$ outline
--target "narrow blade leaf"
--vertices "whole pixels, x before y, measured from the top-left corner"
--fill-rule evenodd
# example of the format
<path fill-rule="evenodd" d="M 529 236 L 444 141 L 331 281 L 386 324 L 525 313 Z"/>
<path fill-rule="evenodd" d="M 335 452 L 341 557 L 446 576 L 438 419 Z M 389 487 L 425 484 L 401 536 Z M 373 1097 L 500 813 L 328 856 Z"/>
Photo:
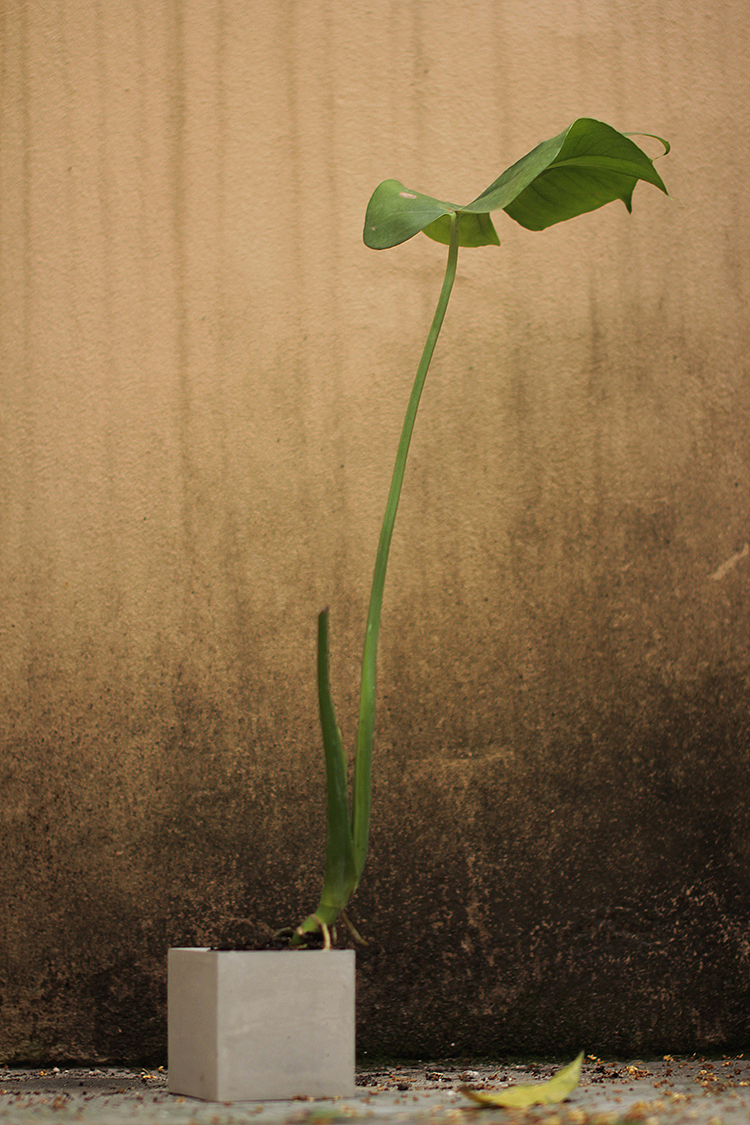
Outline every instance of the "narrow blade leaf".
<path fill-rule="evenodd" d="M 325 751 L 328 801 L 327 818 L 326 863 L 323 891 L 316 914 L 327 924 L 332 924 L 341 910 L 345 907 L 352 892 L 356 879 L 350 819 L 346 758 L 331 693 L 329 671 L 328 608 L 318 616 L 318 686 L 320 715 Z"/>
<path fill-rule="evenodd" d="M 460 1092 L 479 1105 L 486 1107 L 525 1108 L 537 1105 L 550 1105 L 564 1101 L 575 1089 L 580 1079 L 583 1056 L 582 1051 L 573 1062 L 560 1070 L 548 1081 L 531 1085 L 520 1085 L 497 1091 L 477 1091 L 465 1086 L 460 1087 Z"/>

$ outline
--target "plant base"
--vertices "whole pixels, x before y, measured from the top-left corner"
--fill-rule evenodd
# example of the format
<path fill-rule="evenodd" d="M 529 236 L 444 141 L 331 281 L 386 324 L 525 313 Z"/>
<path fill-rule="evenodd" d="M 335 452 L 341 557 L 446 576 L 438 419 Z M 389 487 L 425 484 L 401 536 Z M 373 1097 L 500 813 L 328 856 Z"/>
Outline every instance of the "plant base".
<path fill-rule="evenodd" d="M 289 951 L 216 951 L 189 947 L 168 950 L 168 1067 L 170 1092 L 213 1101 L 259 1101 L 306 1097 L 353 1096 L 355 1089 L 355 955 L 353 950 Z"/>

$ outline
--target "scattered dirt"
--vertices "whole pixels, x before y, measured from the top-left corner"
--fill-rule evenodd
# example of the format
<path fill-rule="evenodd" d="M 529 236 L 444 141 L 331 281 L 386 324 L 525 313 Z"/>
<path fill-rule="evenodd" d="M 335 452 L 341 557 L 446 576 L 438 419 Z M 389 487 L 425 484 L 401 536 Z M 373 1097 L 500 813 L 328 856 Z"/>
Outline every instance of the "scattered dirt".
<path fill-rule="evenodd" d="M 0 1093 L 46 1094 L 51 1093 L 73 1093 L 86 1096 L 124 1093 L 136 1090 L 167 1090 L 167 1075 L 164 1067 L 153 1070 L 137 1070 L 118 1068 L 91 1069 L 87 1068 L 60 1068 L 56 1066 L 48 1069 L 0 1069 Z"/>
<path fill-rule="evenodd" d="M 686 1096 L 708 1092 L 717 1094 L 736 1088 L 750 1087 L 750 1060 L 741 1055 L 709 1059 L 703 1056 L 675 1057 L 667 1055 L 655 1060 L 607 1061 L 590 1054 L 585 1059 L 579 1089 L 608 1085 L 614 1090 L 631 1091 L 637 1083 L 647 1083 L 668 1099 L 676 1094 Z M 358 1065 L 357 1086 L 386 1090 L 417 1090 L 446 1089 L 461 1085 L 468 1085 L 478 1089 L 498 1089 L 508 1085 L 546 1080 L 568 1059 L 552 1063 L 532 1062 L 402 1064 L 385 1068 L 375 1065 Z"/>

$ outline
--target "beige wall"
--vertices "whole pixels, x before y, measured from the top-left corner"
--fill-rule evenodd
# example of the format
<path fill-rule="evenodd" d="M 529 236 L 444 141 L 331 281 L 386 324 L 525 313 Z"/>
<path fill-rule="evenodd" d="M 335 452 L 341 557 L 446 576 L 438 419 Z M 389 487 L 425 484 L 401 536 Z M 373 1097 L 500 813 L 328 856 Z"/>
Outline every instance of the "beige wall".
<path fill-rule="evenodd" d="M 0 594 L 2 725 L 0 833 L 0 1058 L 159 1058 L 164 1049 L 164 960 L 168 943 L 213 940 L 245 918 L 252 930 L 293 921 L 314 904 L 320 858 L 322 785 L 313 675 L 315 613 L 331 603 L 335 683 L 346 737 L 352 738 L 365 599 L 401 415 L 441 279 L 445 252 L 424 237 L 382 254 L 364 249 L 360 233 L 369 192 L 388 175 L 443 198 L 469 201 L 512 161 L 583 114 L 669 137 L 675 150 L 659 164 L 672 198 L 640 184 L 631 218 L 619 204 L 537 235 L 499 216 L 500 247 L 466 252 L 418 424 L 392 559 L 384 616 L 373 851 L 355 914 L 375 942 L 361 959 L 361 1048 L 421 1054 L 457 1049 L 565 1049 L 579 1041 L 621 1050 L 727 1043 L 748 1033 L 748 827 L 748 276 L 749 26 L 745 1 L 512 0 L 243 0 L 60 0 L 47 4 L 9 0 L 2 9 Z"/>

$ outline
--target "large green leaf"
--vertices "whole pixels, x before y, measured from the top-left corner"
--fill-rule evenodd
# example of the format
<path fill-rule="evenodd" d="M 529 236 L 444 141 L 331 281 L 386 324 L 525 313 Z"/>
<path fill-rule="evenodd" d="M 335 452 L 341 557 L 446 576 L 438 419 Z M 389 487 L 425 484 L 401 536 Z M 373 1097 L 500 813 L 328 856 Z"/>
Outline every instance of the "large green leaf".
<path fill-rule="evenodd" d="M 476 1103 L 485 1107 L 525 1108 L 537 1105 L 547 1105 L 559 1103 L 566 1099 L 578 1085 L 583 1059 L 582 1051 L 573 1062 L 560 1070 L 548 1081 L 531 1085 L 521 1085 L 513 1086 L 497 1091 L 477 1091 L 465 1086 L 460 1087 L 460 1091 Z"/>
<path fill-rule="evenodd" d="M 501 209 L 526 229 L 541 230 L 619 199 L 631 210 L 633 190 L 640 179 L 650 183 L 666 193 L 666 187 L 654 167 L 652 160 L 626 135 L 595 119 L 581 118 L 557 136 L 542 143 L 505 171 L 470 204 L 460 206 L 411 190 L 395 179 L 383 181 L 375 190 L 367 208 L 363 237 L 368 248 L 383 249 L 398 245 L 421 231 L 440 243 L 449 244 L 451 212 L 460 214 L 459 243 L 463 246 L 500 245 L 489 212 Z M 670 146 L 662 140 L 667 152 Z"/>

